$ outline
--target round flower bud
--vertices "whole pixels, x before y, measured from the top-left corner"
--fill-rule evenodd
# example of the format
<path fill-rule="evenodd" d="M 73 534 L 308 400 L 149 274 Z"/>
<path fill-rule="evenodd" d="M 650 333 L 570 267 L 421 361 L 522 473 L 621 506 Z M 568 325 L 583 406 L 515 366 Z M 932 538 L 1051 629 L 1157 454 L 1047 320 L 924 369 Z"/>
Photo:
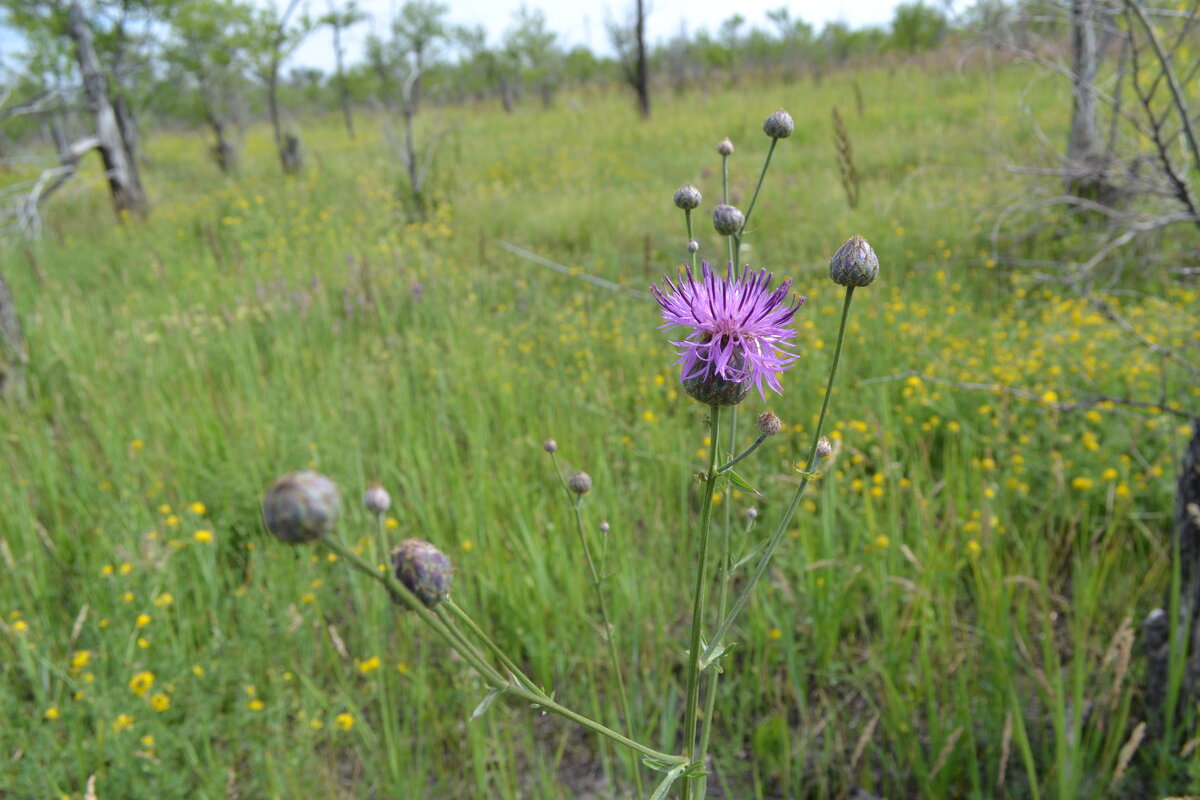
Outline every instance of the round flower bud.
<path fill-rule="evenodd" d="M 752 378 L 744 372 L 746 363 L 745 353 L 740 349 L 736 349 L 728 365 L 734 372 L 746 374 L 746 378 L 739 380 L 731 380 L 716 374 L 703 373 L 692 377 L 682 379 L 682 385 L 689 396 L 701 403 L 712 406 L 729 406 L 738 404 L 747 396 L 753 384 Z"/>
<path fill-rule="evenodd" d="M 555 453 L 558 447 L 557 442 L 553 439 L 547 439 L 543 445 L 543 449 L 548 453 Z"/>
<path fill-rule="evenodd" d="M 387 511 L 391 503 L 391 498 L 387 491 L 377 483 L 370 485 L 364 494 L 363 499 L 364 505 L 368 511 L 374 515 L 378 516 Z"/>
<path fill-rule="evenodd" d="M 687 246 L 687 252 L 690 254 L 694 254 L 698 252 L 700 248 L 699 243 L 693 239 L 688 241 Z"/>
<path fill-rule="evenodd" d="M 581 496 L 586 494 L 592 489 L 592 480 L 586 472 L 578 471 L 569 476 L 567 483 L 569 490 L 574 493 Z"/>
<path fill-rule="evenodd" d="M 830 440 L 826 437 L 821 437 L 818 442 L 816 450 L 817 457 L 822 459 L 830 456 L 833 452 L 833 448 Z"/>
<path fill-rule="evenodd" d="M 733 206 L 725 204 L 720 204 L 715 207 L 713 214 L 713 222 L 715 230 L 721 235 L 726 236 L 737 234 L 745 223 L 745 216 L 740 210 Z"/>
<path fill-rule="evenodd" d="M 336 486 L 330 478 L 313 471 L 292 472 L 281 478 L 273 485 L 264 498 L 262 506 L 264 523 L 269 532 L 281 541 L 290 544 L 308 543 L 318 540 L 333 530 L 340 508 L 340 497 Z"/>
<path fill-rule="evenodd" d="M 674 203 L 679 209 L 690 210 L 697 208 L 702 203 L 702 196 L 700 190 L 696 187 L 690 184 L 686 184 L 674 192 Z"/>
<path fill-rule="evenodd" d="M 745 512 L 746 516 L 751 520 L 757 519 L 758 514 L 758 510 L 754 507 L 750 507 Z"/>
<path fill-rule="evenodd" d="M 415 538 L 402 541 L 392 552 L 390 558 L 395 578 L 410 591 L 427 607 L 432 608 L 449 596 L 452 583 L 453 568 L 448 558 L 429 542 Z"/>
<path fill-rule="evenodd" d="M 782 431 L 782 422 L 778 416 L 769 411 L 764 411 L 758 418 L 757 423 L 761 434 L 766 437 L 777 435 Z"/>
<path fill-rule="evenodd" d="M 598 527 L 600 533 L 605 534 L 609 533 L 610 528 L 610 524 L 606 521 L 602 521 Z"/>
<path fill-rule="evenodd" d="M 763 126 L 763 131 L 770 137 L 774 139 L 781 139 L 789 137 L 794 131 L 794 122 L 789 113 L 781 109 L 766 117 Z"/>
<path fill-rule="evenodd" d="M 846 241 L 831 258 L 829 271 L 830 277 L 837 284 L 848 287 L 864 287 L 869 285 L 877 278 L 879 271 L 878 257 L 867 241 L 856 234 Z"/>
<path fill-rule="evenodd" d="M 733 155 L 734 147 L 730 139 L 726 137 L 719 142 L 716 148 L 719 155 L 726 156 Z"/>

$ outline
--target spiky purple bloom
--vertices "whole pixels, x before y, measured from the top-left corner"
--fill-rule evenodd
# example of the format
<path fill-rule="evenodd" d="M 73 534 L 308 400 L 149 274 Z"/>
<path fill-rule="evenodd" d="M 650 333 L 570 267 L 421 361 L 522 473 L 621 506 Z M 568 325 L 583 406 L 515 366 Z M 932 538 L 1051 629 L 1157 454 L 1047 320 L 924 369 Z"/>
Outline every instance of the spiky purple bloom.
<path fill-rule="evenodd" d="M 724 279 L 713 273 L 704 261 L 700 281 L 696 281 L 689 266 L 678 275 L 678 285 L 666 276 L 663 287 L 654 286 L 650 288 L 667 321 L 662 329 L 677 325 L 693 329 L 683 340 L 672 342 L 679 349 L 682 381 L 716 379 L 737 383 L 753 383 L 765 400 L 764 381 L 774 392 L 781 393 L 778 375 L 798 357 L 787 350 L 796 332 L 787 326 L 805 300 L 801 295 L 787 301 L 792 281 L 786 279 L 773 292 L 768 288 L 773 276 L 764 269 L 754 273 L 747 267 L 737 277 L 730 266 Z"/>

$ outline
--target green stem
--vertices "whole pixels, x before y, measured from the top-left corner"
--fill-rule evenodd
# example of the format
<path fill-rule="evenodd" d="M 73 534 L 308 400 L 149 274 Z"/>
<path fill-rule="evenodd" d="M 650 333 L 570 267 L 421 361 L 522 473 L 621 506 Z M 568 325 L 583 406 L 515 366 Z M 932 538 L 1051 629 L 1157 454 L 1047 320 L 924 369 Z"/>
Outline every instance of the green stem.
<path fill-rule="evenodd" d="M 725 502 L 724 525 L 721 532 L 721 542 L 722 548 L 716 576 L 716 583 L 719 588 L 717 618 L 722 619 L 726 613 L 728 594 L 728 579 L 730 562 L 732 523 L 732 502 Z M 705 763 L 711 735 L 716 703 L 719 672 L 714 670 L 709 675 L 705 701 L 705 710 L 701 728 L 699 762 Z M 717 470 L 718 475 L 726 471 L 743 458 L 750 454 L 765 440 L 766 436 L 760 433 L 754 444 L 741 454 Z M 739 406 L 734 406 L 730 421 L 729 442 L 729 453 L 736 445 L 736 431 Z M 696 788 L 697 800 L 704 800 L 708 783 L 707 775 L 702 775 L 699 780 Z"/>
<path fill-rule="evenodd" d="M 722 203 L 727 205 L 729 202 L 729 195 L 728 164 L 729 156 L 722 153 L 722 182 L 723 194 Z M 731 237 L 727 238 L 728 256 L 729 263 L 733 265 L 735 261 L 734 243 Z"/>
<path fill-rule="evenodd" d="M 697 713 L 699 689 L 699 660 L 701 631 L 703 620 L 705 598 L 707 594 L 707 565 L 712 503 L 717 477 L 715 473 L 716 457 L 720 444 L 720 406 L 710 406 L 709 462 L 701 511 L 698 564 L 693 604 L 692 621 L 688 654 L 684 735 L 685 754 L 690 762 L 694 763 L 697 741 Z M 690 780 L 685 780 L 683 792 L 684 800 L 690 796 Z"/>
<path fill-rule="evenodd" d="M 532 691 L 544 694 L 541 690 L 515 663 L 478 625 L 469 614 L 456 604 L 453 599 L 448 597 L 442 602 L 441 607 L 446 609 L 464 625 L 468 631 L 478 638 L 484 646 L 512 675 L 516 679 Z"/>
<path fill-rule="evenodd" d="M 773 138 L 765 158 L 764 164 L 760 173 L 752 199 L 746 212 L 743 224 L 733 238 L 735 243 L 734 250 L 735 268 L 739 257 L 742 236 L 749 222 L 754 209 L 770 163 L 772 155 L 779 139 Z"/>
<path fill-rule="evenodd" d="M 380 583 L 394 593 L 427 624 L 434 630 L 496 689 L 524 700 L 574 722 L 663 764 L 674 765 L 687 764 L 687 757 L 655 750 L 631 739 L 554 701 L 543 694 L 507 680 L 488 664 L 476 650 L 453 633 L 440 618 L 431 611 L 389 572 L 381 574 L 338 539 L 324 538 L 323 543 L 352 567 Z"/>
<path fill-rule="evenodd" d="M 580 507 L 583 496 L 578 496 L 572 504 L 577 531 L 591 576 L 597 604 L 598 604 L 611 666 L 615 675 L 627 733 L 632 734 L 634 718 L 631 713 L 629 701 L 620 661 L 616 648 L 606 600 L 601 585 L 602 581 L 585 534 Z M 632 766 L 638 799 L 644 798 L 644 789 L 639 767 L 635 758 Z"/>
<path fill-rule="evenodd" d="M 842 352 L 848 316 L 854 289 L 847 286 L 836 347 L 822 407 L 805 467 L 806 472 L 775 532 L 760 558 L 753 573 L 740 593 L 701 657 L 700 662 L 706 668 L 714 657 L 723 639 L 746 603 L 757 582 L 765 572 L 774 553 L 783 538 L 802 496 L 818 467 L 817 450 Z"/>
<path fill-rule="evenodd" d="M 767 434 L 760 434 L 754 443 L 739 455 L 715 470 L 716 474 L 720 475 L 729 471 L 738 463 L 755 451 L 767 438 Z"/>
<path fill-rule="evenodd" d="M 691 211 L 690 209 L 684 209 L 686 225 L 687 239 L 687 243 L 690 244 L 693 239 L 693 225 Z M 697 259 L 697 253 L 693 252 L 690 253 L 691 259 L 691 267 L 693 272 L 695 272 L 697 267 L 696 261 Z"/>

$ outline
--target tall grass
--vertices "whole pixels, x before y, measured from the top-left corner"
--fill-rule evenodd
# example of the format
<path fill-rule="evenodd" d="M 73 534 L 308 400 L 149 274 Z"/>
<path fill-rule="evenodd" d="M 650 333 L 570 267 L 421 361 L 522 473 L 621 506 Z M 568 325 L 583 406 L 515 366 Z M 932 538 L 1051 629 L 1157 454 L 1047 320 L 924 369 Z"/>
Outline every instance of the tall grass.
<path fill-rule="evenodd" d="M 773 529 L 819 407 L 841 301 L 823 266 L 845 236 L 862 232 L 877 248 L 884 272 L 852 318 L 833 437 L 840 448 L 733 638 L 738 643 L 718 698 L 712 795 L 836 797 L 859 785 L 887 797 L 1120 797 L 1189 789 L 1175 760 L 1152 787 L 1116 772 L 1135 722 L 1137 668 L 1121 657 L 1132 629 L 1169 584 L 1169 502 L 1180 420 L 1109 404 L 1065 412 L 1063 405 L 1090 392 L 1196 406 L 1198 391 L 1080 302 L 996 266 L 987 238 L 998 209 L 1022 188 L 994 169 L 992 149 L 1018 153 L 1032 141 L 1022 102 L 1048 131 L 1063 131 L 1068 98 L 1015 66 L 993 74 L 878 70 L 806 83 L 664 97 L 651 124 L 640 123 L 626 97 L 601 93 L 565 99 L 557 111 L 445 110 L 435 216 L 411 226 L 396 198 L 402 174 L 376 130 L 346 142 L 334 117 L 306 122 L 312 167 L 293 181 L 278 177 L 265 133 L 253 130 L 240 178 L 224 179 L 205 161 L 199 135 L 150 138 L 152 218 L 114 228 L 99 184 L 81 183 L 48 214 L 46 240 L 27 257 L 12 243 L 1 254 L 31 342 L 30 397 L 1 415 L 0 581 L 0 794 L 80 798 L 91 774 L 101 798 L 354 796 L 548 798 L 619 795 L 629 784 L 622 755 L 550 718 L 501 705 L 467 724 L 485 689 L 477 676 L 340 564 L 264 545 L 257 503 L 269 481 L 286 470 L 315 467 L 353 488 L 379 479 L 395 498 L 388 534 L 434 540 L 456 561 L 455 598 L 560 698 L 603 716 L 616 702 L 604 644 L 588 614 L 594 603 L 541 441 L 556 437 L 561 460 L 595 479 L 588 512 L 611 523 L 607 595 L 628 672 L 635 738 L 673 747 L 680 736 L 687 534 L 699 501 L 704 409 L 682 397 L 653 303 L 545 270 L 498 247 L 503 240 L 639 291 L 685 257 L 671 190 L 689 180 L 716 198 L 720 165 L 695 157 L 727 134 L 736 144 L 733 201 L 750 197 L 763 111 L 786 105 L 798 121 L 755 216 L 772 247 L 746 237 L 741 258 L 791 277 L 809 299 L 798 318 L 804 355 L 772 407 L 791 427 L 753 456 L 766 501 L 732 492 L 716 506 L 743 554 Z M 1180 347 L 1194 341 L 1195 288 L 1159 283 L 1110 299 L 1146 333 Z M 865 115 L 846 118 L 861 176 L 861 205 L 845 208 L 827 113 L 855 81 L 862 86 Z M 342 533 L 368 551 L 372 521 L 365 509 L 350 509 Z M 702 256 L 724 258 L 718 239 L 701 231 Z M 994 384 L 1028 394 L 974 390 L 937 382 Z M 143 670 L 155 675 L 143 698 L 129 684 Z M 379 718 L 384 691 L 396 715 Z"/>

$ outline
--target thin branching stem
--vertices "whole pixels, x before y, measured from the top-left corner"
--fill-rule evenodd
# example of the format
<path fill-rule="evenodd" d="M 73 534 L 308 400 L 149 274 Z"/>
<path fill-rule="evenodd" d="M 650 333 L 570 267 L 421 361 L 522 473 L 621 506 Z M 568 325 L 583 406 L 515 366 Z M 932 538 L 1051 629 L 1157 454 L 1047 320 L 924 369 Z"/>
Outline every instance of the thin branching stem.
<path fill-rule="evenodd" d="M 814 433 L 804 476 L 768 545 L 763 552 L 753 572 L 700 658 L 700 665 L 707 667 L 720 651 L 721 643 L 748 600 L 756 584 L 765 572 L 772 557 L 779 545 L 806 489 L 819 466 L 817 452 L 843 347 L 848 316 L 854 289 L 847 286 L 836 346 L 822 407 Z"/>
<path fill-rule="evenodd" d="M 697 748 L 697 720 L 699 685 L 699 662 L 701 631 L 703 620 L 705 599 L 708 592 L 707 575 L 708 545 L 711 526 L 712 501 L 717 479 L 714 473 L 720 438 L 721 406 L 710 406 L 709 461 L 701 510 L 698 559 L 687 666 L 686 700 L 684 734 L 685 753 L 689 761 L 694 762 Z M 683 783 L 683 799 L 687 800 L 691 795 L 691 779 Z"/>

